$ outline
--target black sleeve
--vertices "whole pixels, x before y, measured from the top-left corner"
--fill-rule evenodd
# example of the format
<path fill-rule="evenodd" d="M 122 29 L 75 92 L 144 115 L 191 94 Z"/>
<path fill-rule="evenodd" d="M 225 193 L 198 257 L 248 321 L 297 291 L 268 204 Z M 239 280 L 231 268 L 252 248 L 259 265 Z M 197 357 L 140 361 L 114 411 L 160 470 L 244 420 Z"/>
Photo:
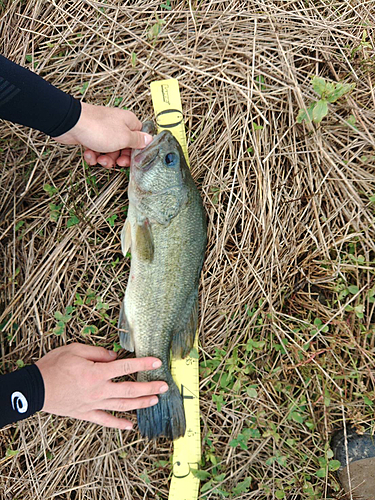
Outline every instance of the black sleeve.
<path fill-rule="evenodd" d="M 81 111 L 81 105 L 80 101 L 58 89 L 36 74 L 14 63 L 0 55 L 0 118 L 39 130 L 51 136 L 56 137 L 70 130 L 78 121 Z"/>
<path fill-rule="evenodd" d="M 37 365 L 30 365 L 5 375 L 0 376 L 0 428 L 6 425 L 26 418 L 38 411 L 42 409 L 44 402 L 44 398 L 45 392 L 43 379 Z"/>

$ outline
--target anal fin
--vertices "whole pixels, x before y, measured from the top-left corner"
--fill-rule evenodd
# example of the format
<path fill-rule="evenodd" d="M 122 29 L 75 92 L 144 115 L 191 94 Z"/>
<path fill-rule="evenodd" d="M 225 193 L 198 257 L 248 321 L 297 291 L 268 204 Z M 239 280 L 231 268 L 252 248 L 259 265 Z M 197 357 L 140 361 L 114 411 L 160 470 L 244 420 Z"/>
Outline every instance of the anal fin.
<path fill-rule="evenodd" d="M 172 341 L 172 353 L 174 357 L 184 359 L 189 353 L 193 346 L 197 328 L 198 320 L 198 292 L 196 292 L 191 299 L 187 302 L 186 315 L 183 315 L 183 320 L 179 329 L 177 329 Z"/>

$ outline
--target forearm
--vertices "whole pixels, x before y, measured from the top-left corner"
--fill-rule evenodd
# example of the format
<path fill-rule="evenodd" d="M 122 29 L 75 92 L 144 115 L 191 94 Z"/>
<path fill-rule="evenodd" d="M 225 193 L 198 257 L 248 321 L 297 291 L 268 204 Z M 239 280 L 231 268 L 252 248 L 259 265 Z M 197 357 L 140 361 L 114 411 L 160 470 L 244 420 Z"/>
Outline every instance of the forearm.
<path fill-rule="evenodd" d="M 0 376 L 0 428 L 8 424 L 27 418 L 36 412 L 42 409 L 45 395 L 44 384 L 39 368 L 35 365 L 30 365 L 5 375 Z"/>
<path fill-rule="evenodd" d="M 41 131 L 53 137 L 59 136 L 67 132 L 77 123 L 81 113 L 81 103 L 70 95 L 61 91 L 36 74 L 12 62 L 0 55 L 0 118 L 24 125 Z"/>

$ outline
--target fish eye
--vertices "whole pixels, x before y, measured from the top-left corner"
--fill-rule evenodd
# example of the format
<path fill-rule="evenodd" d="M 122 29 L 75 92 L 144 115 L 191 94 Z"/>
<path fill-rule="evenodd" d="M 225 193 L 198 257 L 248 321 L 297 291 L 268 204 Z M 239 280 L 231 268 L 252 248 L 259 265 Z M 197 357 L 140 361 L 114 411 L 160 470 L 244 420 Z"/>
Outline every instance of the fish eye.
<path fill-rule="evenodd" d="M 166 155 L 164 159 L 165 164 L 169 167 L 173 167 L 176 166 L 178 158 L 176 154 L 172 152 L 167 154 Z"/>

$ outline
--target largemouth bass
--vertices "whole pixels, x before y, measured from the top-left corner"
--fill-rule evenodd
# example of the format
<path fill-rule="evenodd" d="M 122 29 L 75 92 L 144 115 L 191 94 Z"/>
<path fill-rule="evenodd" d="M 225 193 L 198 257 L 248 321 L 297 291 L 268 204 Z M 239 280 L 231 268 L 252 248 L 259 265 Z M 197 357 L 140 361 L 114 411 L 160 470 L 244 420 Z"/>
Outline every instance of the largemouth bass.
<path fill-rule="evenodd" d="M 197 327 L 198 313 L 198 287 L 206 243 L 206 221 L 202 200 L 193 180 L 180 145 L 169 131 L 164 131 L 154 137 L 153 141 L 145 149 L 132 151 L 128 194 L 129 200 L 128 216 L 121 234 L 122 249 L 124 256 L 131 247 L 131 267 L 126 291 L 119 318 L 120 342 L 123 348 L 135 352 L 137 357 L 153 356 L 162 360 L 162 368 L 151 371 L 138 372 L 138 381 L 164 380 L 170 388 L 166 393 L 158 395 L 159 401 L 157 405 L 136 411 L 141 435 L 150 439 L 164 436 L 172 440 L 184 435 L 186 427 L 183 400 L 170 372 L 170 350 L 175 357 L 185 358 L 192 348 Z M 141 130 L 155 135 L 156 131 L 152 122 L 146 122 Z"/>

